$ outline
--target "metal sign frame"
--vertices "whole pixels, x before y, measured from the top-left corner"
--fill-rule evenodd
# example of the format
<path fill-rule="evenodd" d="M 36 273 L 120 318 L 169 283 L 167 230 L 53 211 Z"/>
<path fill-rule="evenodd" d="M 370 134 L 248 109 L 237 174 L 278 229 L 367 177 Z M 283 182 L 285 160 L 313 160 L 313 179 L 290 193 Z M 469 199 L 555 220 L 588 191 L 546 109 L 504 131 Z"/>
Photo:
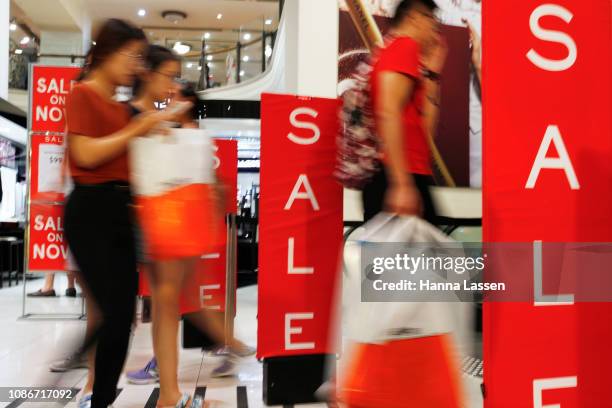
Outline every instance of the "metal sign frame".
<path fill-rule="evenodd" d="M 33 71 L 35 67 L 56 67 L 60 68 L 69 67 L 73 67 L 78 68 L 78 65 L 63 65 L 59 66 L 41 63 L 30 63 L 28 67 L 28 82 L 29 86 L 28 95 L 27 126 L 26 155 L 26 198 L 25 202 L 26 206 L 25 218 L 23 276 L 22 313 L 18 320 L 81 320 L 86 317 L 85 308 L 85 301 L 82 297 L 81 304 L 81 313 L 26 313 L 26 305 L 27 293 L 26 289 L 27 277 L 29 273 L 29 251 L 30 237 L 29 230 L 30 226 L 31 190 L 31 175 L 32 137 L 37 136 L 60 135 L 65 137 L 65 133 L 51 132 L 32 132 L 33 94 L 34 85 L 33 82 Z M 65 270 L 36 271 L 41 274 L 56 273 L 66 273 Z M 61 203 L 55 202 L 39 202 L 42 204 L 49 204 L 56 205 Z"/>

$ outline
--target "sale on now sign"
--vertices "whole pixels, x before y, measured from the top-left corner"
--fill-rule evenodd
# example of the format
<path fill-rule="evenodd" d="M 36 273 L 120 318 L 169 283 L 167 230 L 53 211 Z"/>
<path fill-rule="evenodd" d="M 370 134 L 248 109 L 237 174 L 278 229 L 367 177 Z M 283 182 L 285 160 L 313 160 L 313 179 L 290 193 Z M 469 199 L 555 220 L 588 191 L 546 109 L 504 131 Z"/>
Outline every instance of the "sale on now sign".
<path fill-rule="evenodd" d="M 74 67 L 34 66 L 32 70 L 32 95 L 31 132 L 63 132 L 65 129 L 65 107 L 66 99 L 69 94 L 73 84 L 81 69 Z"/>
<path fill-rule="evenodd" d="M 29 269 L 40 271 L 59 271 L 64 270 L 67 254 L 67 247 L 64 236 L 63 219 L 63 206 L 59 205 L 37 204 L 31 204 L 30 211 L 29 236 Z"/>

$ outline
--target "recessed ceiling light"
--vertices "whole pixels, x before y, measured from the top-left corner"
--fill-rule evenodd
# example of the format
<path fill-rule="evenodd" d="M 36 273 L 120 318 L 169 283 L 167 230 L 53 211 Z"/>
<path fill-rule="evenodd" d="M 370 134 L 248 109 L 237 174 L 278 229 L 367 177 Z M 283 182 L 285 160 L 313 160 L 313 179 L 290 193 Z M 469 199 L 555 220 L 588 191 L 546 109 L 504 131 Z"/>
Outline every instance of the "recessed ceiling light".
<path fill-rule="evenodd" d="M 246 56 L 244 56 L 242 60 L 244 61 L 242 62 L 249 62 L 250 58 L 248 55 Z"/>
<path fill-rule="evenodd" d="M 211 38 L 211 34 L 210 32 L 206 32 L 204 35 L 204 39 L 209 39 Z"/>
<path fill-rule="evenodd" d="M 20 55 L 24 52 L 23 51 L 22 49 L 17 49 L 13 52 L 15 52 L 15 54 Z"/>
<path fill-rule="evenodd" d="M 137 13 L 139 15 L 137 16 L 144 17 L 146 14 L 146 10 L 144 9 L 139 9 Z"/>
<path fill-rule="evenodd" d="M 187 53 L 191 50 L 191 46 L 188 44 L 181 43 L 180 41 L 174 44 L 173 49 L 176 52 L 180 55 L 183 55 Z"/>
<path fill-rule="evenodd" d="M 202 69 L 202 66 L 198 66 L 197 69 L 199 71 L 203 70 Z"/>
<path fill-rule="evenodd" d="M 271 25 L 273 21 L 272 19 L 266 19 L 265 22 L 266 25 Z"/>
<path fill-rule="evenodd" d="M 24 36 L 20 41 L 20 44 L 24 45 L 29 43 L 30 39 L 28 36 Z"/>
<path fill-rule="evenodd" d="M 189 62 L 186 64 L 187 69 L 188 68 L 192 68 L 193 67 L 193 63 Z"/>
<path fill-rule="evenodd" d="M 213 60 L 213 56 L 212 55 L 208 55 L 207 58 L 208 61 L 212 61 Z"/>
<path fill-rule="evenodd" d="M 223 18 L 223 14 L 219 13 L 216 18 L 218 19 L 216 20 L 221 20 Z"/>
<path fill-rule="evenodd" d="M 240 71 L 240 76 L 244 76 L 245 75 L 245 71 L 243 70 Z"/>
<path fill-rule="evenodd" d="M 251 34 L 249 33 L 245 33 L 243 37 L 245 41 L 246 40 L 247 41 L 251 39 Z"/>
<path fill-rule="evenodd" d="M 205 46 L 205 50 L 207 50 L 211 47 L 208 45 L 207 45 Z"/>
<path fill-rule="evenodd" d="M 13 22 L 11 22 L 9 26 L 10 31 L 16 31 L 17 28 L 17 24 Z"/>

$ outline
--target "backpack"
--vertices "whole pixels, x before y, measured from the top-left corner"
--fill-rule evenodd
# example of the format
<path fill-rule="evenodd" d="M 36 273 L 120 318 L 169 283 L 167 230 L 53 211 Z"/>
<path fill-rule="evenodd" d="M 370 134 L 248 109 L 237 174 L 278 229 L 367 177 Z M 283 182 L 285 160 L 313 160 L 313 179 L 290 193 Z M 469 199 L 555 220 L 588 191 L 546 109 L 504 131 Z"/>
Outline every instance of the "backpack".
<path fill-rule="evenodd" d="M 372 66 L 371 59 L 360 63 L 351 77 L 353 84 L 342 96 L 342 108 L 340 112 L 340 126 L 337 138 L 337 155 L 336 166 L 334 174 L 337 180 L 345 187 L 351 189 L 361 190 L 373 176 L 377 173 L 381 166 L 378 139 L 375 134 L 373 111 L 370 93 L 370 78 L 373 67 Z"/>

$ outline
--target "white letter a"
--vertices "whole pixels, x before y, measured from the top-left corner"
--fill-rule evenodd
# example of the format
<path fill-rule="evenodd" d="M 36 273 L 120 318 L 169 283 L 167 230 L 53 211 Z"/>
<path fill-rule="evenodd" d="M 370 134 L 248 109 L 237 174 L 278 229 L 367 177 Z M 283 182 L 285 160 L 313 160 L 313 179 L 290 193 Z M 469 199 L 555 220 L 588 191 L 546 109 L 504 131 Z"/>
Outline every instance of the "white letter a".
<path fill-rule="evenodd" d="M 541 144 L 526 184 L 525 188 L 530 189 L 534 189 L 541 169 L 560 169 L 564 170 L 571 189 L 576 190 L 580 189 L 579 183 L 564 143 L 558 127 L 555 125 L 550 125 L 547 129 Z M 558 158 L 547 158 L 546 155 L 552 142 L 554 144 L 559 156 Z"/>

